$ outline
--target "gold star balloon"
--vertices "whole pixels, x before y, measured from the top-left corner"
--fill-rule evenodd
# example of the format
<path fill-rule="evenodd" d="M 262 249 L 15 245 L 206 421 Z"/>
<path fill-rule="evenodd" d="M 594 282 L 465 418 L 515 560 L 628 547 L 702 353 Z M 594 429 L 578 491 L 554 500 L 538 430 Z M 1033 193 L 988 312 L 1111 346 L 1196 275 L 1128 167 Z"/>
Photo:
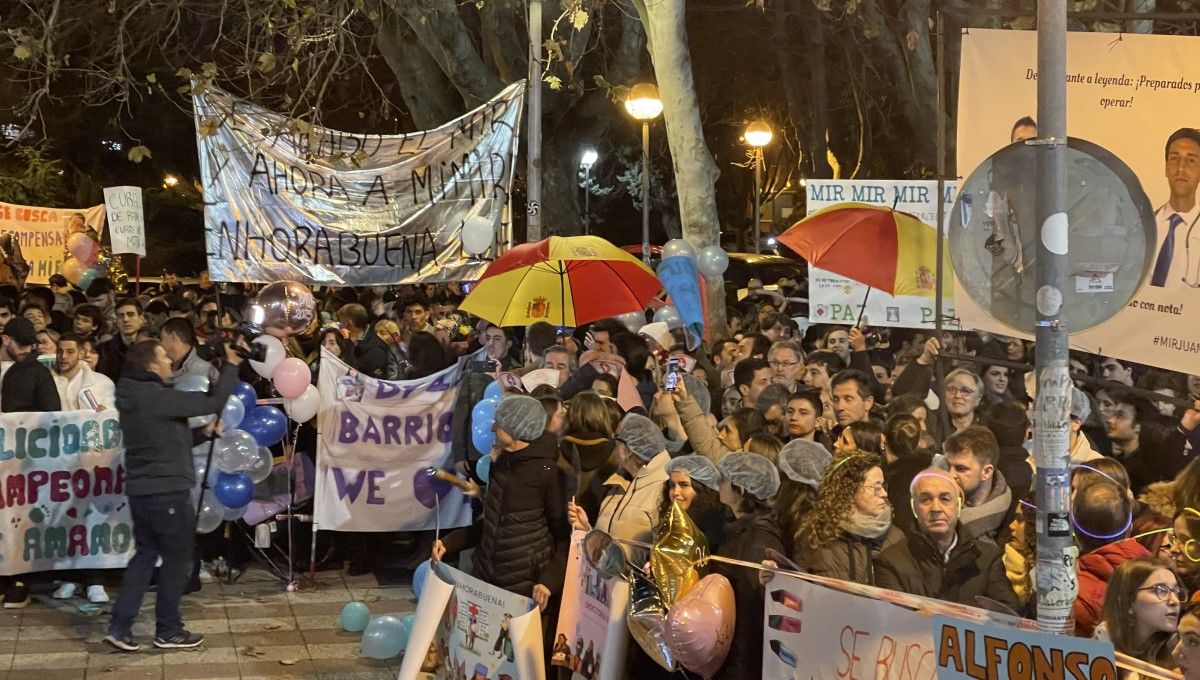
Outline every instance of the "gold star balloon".
<path fill-rule="evenodd" d="M 667 514 L 662 520 L 650 556 L 651 573 L 662 594 L 663 603 L 669 607 L 699 582 L 701 576 L 694 565 L 708 555 L 708 546 L 706 538 L 689 516 L 676 502 L 672 502 Z"/>

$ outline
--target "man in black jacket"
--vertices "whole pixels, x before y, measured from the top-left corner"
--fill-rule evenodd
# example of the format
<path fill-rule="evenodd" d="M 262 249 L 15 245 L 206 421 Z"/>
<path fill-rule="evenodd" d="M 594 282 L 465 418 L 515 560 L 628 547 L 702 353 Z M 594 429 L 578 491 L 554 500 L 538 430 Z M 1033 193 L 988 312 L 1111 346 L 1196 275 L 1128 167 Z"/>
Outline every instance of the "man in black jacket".
<path fill-rule="evenodd" d="M 5 373 L 0 383 L 0 410 L 6 413 L 25 412 L 44 412 L 61 410 L 61 402 L 53 377 L 48 368 L 38 362 L 34 349 L 37 343 L 36 333 L 31 322 L 23 317 L 13 317 L 5 326 L 3 332 L 3 348 L 8 357 L 15 362 Z"/>
<path fill-rule="evenodd" d="M 354 342 L 354 361 L 357 368 L 362 374 L 383 380 L 388 359 L 388 349 L 375 332 L 365 308 L 356 302 L 341 306 L 336 313 L 337 320 L 348 330 L 350 340 Z"/>
<path fill-rule="evenodd" d="M 201 645 L 204 637 L 184 630 L 179 606 L 184 587 L 191 572 L 195 530 L 195 508 L 189 493 L 196 481 L 191 457 L 192 435 L 187 423 L 188 417 L 219 413 L 237 383 L 237 368 L 243 359 L 231 348 L 226 346 L 226 363 L 211 394 L 184 392 L 167 387 L 165 380 L 172 374 L 172 361 L 157 340 L 143 340 L 131 345 L 125 359 L 125 369 L 115 391 L 125 445 L 126 491 L 130 506 L 136 550 L 126 569 L 119 596 L 114 604 L 106 642 L 123 651 L 136 651 L 140 646 L 132 640 L 131 630 L 158 558 L 162 558 L 157 587 L 155 647 L 164 648 L 187 648 Z"/>
<path fill-rule="evenodd" d="M 938 468 L 930 468 L 916 475 L 910 487 L 912 505 L 917 521 L 917 529 L 903 540 L 882 551 L 876 562 L 876 585 L 880 587 L 972 606 L 980 606 L 977 596 L 984 596 L 1016 609 L 1019 604 L 1005 573 L 1000 551 L 995 545 L 978 541 L 965 530 L 958 520 L 963 501 L 963 493 L 949 473 Z"/>
<path fill-rule="evenodd" d="M 116 382 L 121 378 L 126 355 L 132 345 L 137 342 L 146 322 L 140 301 L 133 298 L 125 298 L 116 303 L 115 309 L 117 322 L 117 333 L 110 339 L 99 346 L 100 360 L 97 370 Z"/>

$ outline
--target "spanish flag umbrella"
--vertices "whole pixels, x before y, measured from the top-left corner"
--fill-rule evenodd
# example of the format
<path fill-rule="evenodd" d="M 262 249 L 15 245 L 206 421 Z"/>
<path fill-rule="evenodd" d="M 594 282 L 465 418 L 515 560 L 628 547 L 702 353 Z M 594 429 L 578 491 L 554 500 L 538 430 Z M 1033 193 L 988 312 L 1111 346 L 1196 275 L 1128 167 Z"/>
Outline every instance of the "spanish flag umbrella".
<path fill-rule="evenodd" d="M 542 320 L 557 326 L 575 327 L 594 321 L 644 309 L 663 286 L 652 271 L 637 258 L 603 239 L 595 236 L 560 237 L 553 236 L 538 242 L 518 245 L 503 254 L 490 265 L 459 308 L 500 326 L 525 326 Z"/>
<path fill-rule="evenodd" d="M 779 236 L 778 240 L 805 258 L 810 264 L 890 294 L 929 297 L 935 297 L 937 237 L 936 231 L 913 215 L 885 207 L 856 203 L 842 203 L 824 209 L 798 222 Z M 945 280 L 951 270 L 948 249 L 943 250 Z"/>

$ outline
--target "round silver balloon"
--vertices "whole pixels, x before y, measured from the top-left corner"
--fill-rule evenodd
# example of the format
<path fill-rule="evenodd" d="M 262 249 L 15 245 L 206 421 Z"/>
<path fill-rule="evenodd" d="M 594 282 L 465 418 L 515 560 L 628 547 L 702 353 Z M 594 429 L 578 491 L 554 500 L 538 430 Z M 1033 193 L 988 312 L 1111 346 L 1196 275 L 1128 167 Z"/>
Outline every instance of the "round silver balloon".
<path fill-rule="evenodd" d="M 678 256 L 686 257 L 693 260 L 696 256 L 695 248 L 687 241 L 683 239 L 671 239 L 666 242 L 662 249 L 662 259 Z"/>
<path fill-rule="evenodd" d="M 269 284 L 260 291 L 255 303 L 263 309 L 263 329 L 280 331 L 287 336 L 306 333 L 316 322 L 316 302 L 311 290 L 305 285 L 291 281 L 282 281 Z"/>
<path fill-rule="evenodd" d="M 729 260 L 727 253 L 718 245 L 710 245 L 701 249 L 697 256 L 697 268 L 703 275 L 712 278 L 720 277 L 726 270 L 728 266 Z"/>

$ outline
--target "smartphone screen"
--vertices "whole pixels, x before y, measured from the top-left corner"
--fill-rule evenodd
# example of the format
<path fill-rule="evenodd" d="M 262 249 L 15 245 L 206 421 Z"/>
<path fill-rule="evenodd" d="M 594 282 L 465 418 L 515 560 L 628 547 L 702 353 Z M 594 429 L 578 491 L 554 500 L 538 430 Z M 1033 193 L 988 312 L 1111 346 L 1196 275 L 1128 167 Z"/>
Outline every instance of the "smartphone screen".
<path fill-rule="evenodd" d="M 668 359 L 667 367 L 667 371 L 664 384 L 665 391 L 669 392 L 673 392 L 677 389 L 679 378 L 679 361 L 673 357 Z"/>

